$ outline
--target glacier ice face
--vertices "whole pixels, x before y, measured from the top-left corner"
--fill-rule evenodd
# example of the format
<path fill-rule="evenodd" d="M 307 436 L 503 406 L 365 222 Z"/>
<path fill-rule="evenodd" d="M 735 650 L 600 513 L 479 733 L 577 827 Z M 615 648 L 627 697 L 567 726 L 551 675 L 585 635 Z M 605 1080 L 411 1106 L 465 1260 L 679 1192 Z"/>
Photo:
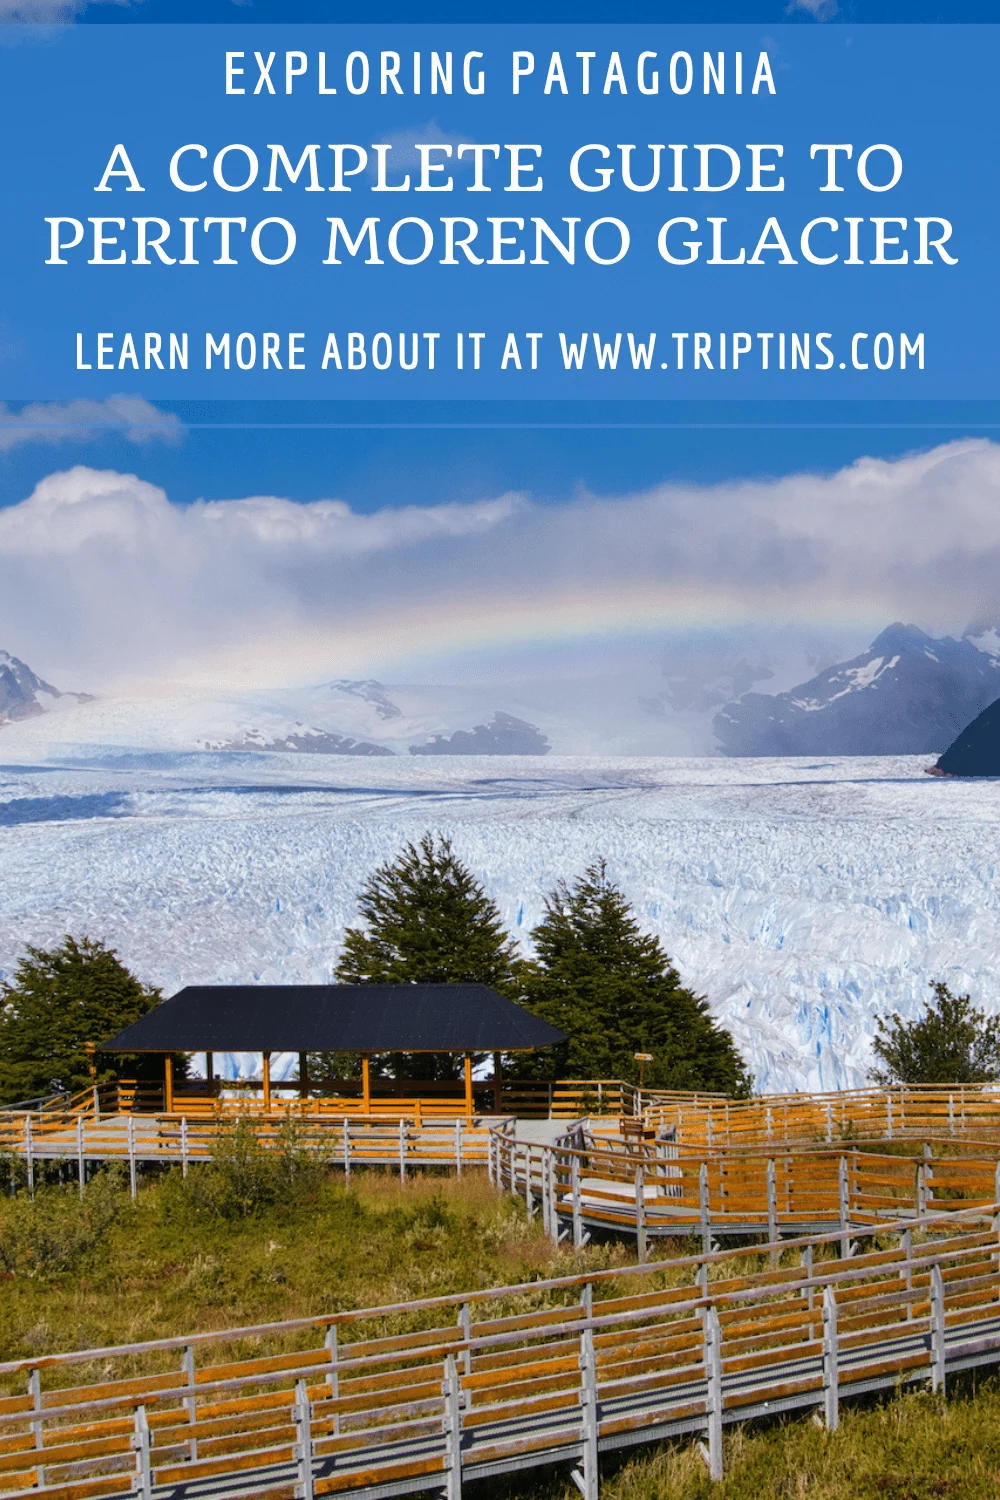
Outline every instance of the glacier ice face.
<path fill-rule="evenodd" d="M 505 921 L 522 942 L 542 914 L 544 893 L 603 854 L 646 928 L 661 938 L 687 983 L 708 996 L 714 1013 L 731 1027 L 763 1090 L 850 1087 L 866 1082 L 875 1014 L 892 1011 L 910 1017 L 924 1008 L 930 980 L 943 979 L 991 1011 L 1000 1010 L 997 862 L 1000 784 L 925 778 L 925 758 L 719 760 L 626 758 L 337 758 L 303 755 L 106 755 L 89 746 L 86 759 L 0 768 L 0 968 L 9 977 L 25 942 L 48 944 L 69 931 L 107 940 L 137 972 L 169 993 L 187 983 L 329 982 L 345 926 L 355 918 L 357 889 L 371 869 L 428 828 L 444 832 L 498 901 Z"/>

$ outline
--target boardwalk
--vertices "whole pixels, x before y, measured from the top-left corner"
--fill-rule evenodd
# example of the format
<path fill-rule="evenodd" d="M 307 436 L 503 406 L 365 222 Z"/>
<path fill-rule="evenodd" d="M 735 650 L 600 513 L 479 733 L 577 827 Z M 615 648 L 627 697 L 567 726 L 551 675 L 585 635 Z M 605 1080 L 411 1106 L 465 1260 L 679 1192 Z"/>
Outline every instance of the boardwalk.
<path fill-rule="evenodd" d="M 705 1249 L 727 1237 L 798 1235 L 837 1231 L 845 1243 L 881 1224 L 943 1208 L 984 1207 L 1000 1199 L 1000 1143 L 947 1138 L 897 1143 L 893 1155 L 875 1145 L 861 1148 L 787 1147 L 772 1151 L 720 1150 L 709 1153 L 644 1134 L 598 1133 L 581 1125 L 552 1146 L 520 1141 L 505 1127 L 491 1131 L 491 1176 L 500 1187 L 524 1199 L 530 1212 L 539 1213 L 553 1240 L 569 1237 L 580 1247 L 595 1229 L 637 1237 L 640 1259 L 645 1258 L 647 1243 L 655 1238 L 700 1235 Z"/>
<path fill-rule="evenodd" d="M 670 1436 L 700 1435 L 713 1477 L 722 1475 L 724 1427 L 774 1412 L 818 1409 L 828 1427 L 836 1427 L 843 1399 L 924 1380 L 941 1392 L 954 1372 L 1000 1362 L 1000 1209 L 992 1206 L 882 1225 L 881 1247 L 842 1259 L 838 1236 L 815 1237 L 637 1267 L 289 1322 L 11 1362 L 0 1367 L 0 1498 L 28 1493 L 53 1500 L 135 1495 L 136 1500 L 235 1500 L 239 1497 L 344 1494 L 371 1499 L 432 1489 L 459 1500 L 465 1481 L 542 1465 L 570 1465 L 586 1500 L 597 1500 L 600 1454 Z"/>
<path fill-rule="evenodd" d="M 50 1111 L 42 1114 L 0 1114 L 0 1148 L 24 1162 L 31 1182 L 37 1168 L 46 1163 L 68 1163 L 83 1182 L 89 1168 L 113 1160 L 128 1165 L 134 1193 L 139 1167 L 151 1165 L 180 1165 L 185 1172 L 193 1164 L 208 1160 L 242 1117 L 262 1145 L 305 1151 L 347 1171 L 364 1166 L 390 1167 L 404 1175 L 409 1168 L 441 1166 L 461 1172 L 465 1166 L 485 1166 L 488 1158 L 490 1131 L 497 1121 L 479 1116 L 415 1125 L 406 1118 L 391 1115 L 324 1119 L 241 1116 L 209 1118 L 128 1113 L 96 1117 L 91 1114 Z"/>

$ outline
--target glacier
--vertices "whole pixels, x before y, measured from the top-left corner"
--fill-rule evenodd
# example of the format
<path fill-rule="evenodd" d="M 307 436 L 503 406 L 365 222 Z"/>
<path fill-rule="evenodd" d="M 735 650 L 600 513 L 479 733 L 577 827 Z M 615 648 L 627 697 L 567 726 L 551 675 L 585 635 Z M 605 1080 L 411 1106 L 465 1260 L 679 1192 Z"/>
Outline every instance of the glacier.
<path fill-rule="evenodd" d="M 68 932 L 108 941 L 137 973 L 169 994 L 187 983 L 328 982 L 361 884 L 373 867 L 429 828 L 446 835 L 497 901 L 506 924 L 526 947 L 547 891 L 603 854 L 647 930 L 659 936 L 687 984 L 707 996 L 714 1014 L 734 1032 L 762 1091 L 855 1087 L 866 1083 L 876 1014 L 916 1015 L 925 1005 L 932 980 L 943 980 L 991 1012 L 1000 1011 L 997 866 L 1000 784 L 927 778 L 925 757 L 744 759 L 617 757 L 329 757 L 305 754 L 126 753 L 89 744 L 47 760 L 15 756 L 0 743 L 0 977 L 10 978 L 26 943 L 48 945 Z"/>

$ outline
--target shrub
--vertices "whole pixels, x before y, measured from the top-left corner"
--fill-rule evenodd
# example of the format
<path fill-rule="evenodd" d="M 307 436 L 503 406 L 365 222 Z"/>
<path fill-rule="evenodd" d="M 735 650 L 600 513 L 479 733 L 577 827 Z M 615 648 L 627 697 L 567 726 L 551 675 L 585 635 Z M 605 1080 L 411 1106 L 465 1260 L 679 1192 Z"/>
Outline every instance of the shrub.
<path fill-rule="evenodd" d="M 39 1186 L 33 1199 L 22 1192 L 4 1208 L 0 1217 L 0 1269 L 16 1276 L 50 1276 L 73 1270 L 87 1254 L 97 1248 L 128 1206 L 130 1202 L 120 1169 L 110 1168 L 98 1173 L 86 1187 L 81 1198 L 77 1187 Z"/>
<path fill-rule="evenodd" d="M 323 1172 L 321 1161 L 303 1149 L 295 1121 L 289 1120 L 282 1126 L 276 1146 L 265 1146 L 259 1138 L 252 1121 L 243 1118 L 221 1133 L 209 1162 L 192 1169 L 176 1189 L 184 1206 L 197 1214 L 224 1220 L 247 1219 L 267 1209 L 315 1191 Z"/>

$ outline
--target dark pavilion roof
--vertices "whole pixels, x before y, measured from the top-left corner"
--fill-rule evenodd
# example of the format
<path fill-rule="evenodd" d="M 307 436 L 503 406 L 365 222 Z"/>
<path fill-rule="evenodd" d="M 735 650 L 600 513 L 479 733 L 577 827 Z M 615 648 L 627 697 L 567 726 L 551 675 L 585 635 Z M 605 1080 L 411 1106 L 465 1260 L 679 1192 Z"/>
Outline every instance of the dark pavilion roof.
<path fill-rule="evenodd" d="M 565 1035 L 490 988 L 479 984 L 383 985 L 189 986 L 156 1006 L 149 1013 L 101 1045 L 100 1050 L 115 1052 L 267 1051 L 274 1052 L 331 1051 L 366 1052 L 404 1051 L 458 1052 L 531 1050 L 561 1041 Z"/>

